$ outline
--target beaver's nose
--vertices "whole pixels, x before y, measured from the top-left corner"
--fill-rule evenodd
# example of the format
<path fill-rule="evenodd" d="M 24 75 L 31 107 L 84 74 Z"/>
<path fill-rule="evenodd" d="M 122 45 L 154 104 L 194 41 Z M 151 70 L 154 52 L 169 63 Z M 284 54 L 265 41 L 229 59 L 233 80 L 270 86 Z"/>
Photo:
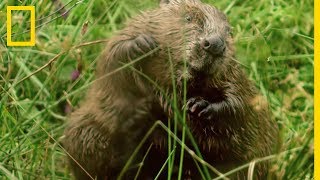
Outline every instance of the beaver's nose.
<path fill-rule="evenodd" d="M 225 43 L 223 39 L 219 36 L 209 36 L 211 37 L 204 38 L 201 43 L 201 47 L 206 51 L 214 55 L 222 55 L 225 50 Z"/>

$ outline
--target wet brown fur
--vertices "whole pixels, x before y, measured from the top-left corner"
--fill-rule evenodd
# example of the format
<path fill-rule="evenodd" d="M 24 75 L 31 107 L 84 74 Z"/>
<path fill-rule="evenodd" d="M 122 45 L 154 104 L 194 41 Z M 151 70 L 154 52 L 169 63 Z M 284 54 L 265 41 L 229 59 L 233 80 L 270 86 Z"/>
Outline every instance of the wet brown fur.
<path fill-rule="evenodd" d="M 172 98 L 172 75 L 174 75 L 178 95 L 179 108 L 183 107 L 183 79 L 187 80 L 187 99 L 189 103 L 191 99 L 198 101 L 204 100 L 215 108 L 209 115 L 212 119 L 208 120 L 200 118 L 189 111 L 187 123 L 197 142 L 206 161 L 224 173 L 240 165 L 247 163 L 256 158 L 268 156 L 273 153 L 278 137 L 278 129 L 276 123 L 270 119 L 267 103 L 241 69 L 240 65 L 235 58 L 232 38 L 229 33 L 230 28 L 225 15 L 215 8 L 195 0 L 189 0 L 182 2 L 178 0 L 173 0 L 167 4 L 163 3 L 158 9 L 144 12 L 131 20 L 127 26 L 116 35 L 111 38 L 101 59 L 97 65 L 97 77 L 80 108 L 72 113 L 64 134 L 63 145 L 67 151 L 79 164 L 70 158 L 70 164 L 76 179 L 88 179 L 87 174 L 80 168 L 79 163 L 91 176 L 100 179 L 115 179 L 142 138 L 155 121 L 159 119 L 166 123 L 171 116 L 172 108 L 170 99 L 165 99 L 154 85 L 146 78 L 140 75 L 143 73 L 155 82 Z M 140 175 L 140 179 L 154 178 L 167 156 L 166 142 L 167 134 L 163 129 L 157 129 L 136 158 L 136 164 L 140 161 L 150 143 L 154 145 L 145 162 Z M 218 34 L 225 39 L 227 47 L 222 57 L 213 57 L 198 49 L 200 40 L 212 34 Z M 185 178 L 200 179 L 198 171 L 191 158 L 187 154 L 184 162 Z M 129 67 L 110 75 L 107 74 L 130 62 L 152 49 L 156 49 L 156 53 L 146 57 L 132 65 L 135 69 Z M 254 176 L 259 179 L 265 179 L 268 169 L 268 163 L 258 163 L 255 167 Z M 150 46 L 143 45 L 137 48 L 141 51 L 131 51 L 141 35 L 147 36 Z M 244 179 L 247 175 L 247 169 L 234 174 L 231 178 L 238 179 Z M 132 168 L 124 178 L 133 179 L 137 169 Z M 192 16 L 191 22 L 186 22 L 185 16 Z"/>

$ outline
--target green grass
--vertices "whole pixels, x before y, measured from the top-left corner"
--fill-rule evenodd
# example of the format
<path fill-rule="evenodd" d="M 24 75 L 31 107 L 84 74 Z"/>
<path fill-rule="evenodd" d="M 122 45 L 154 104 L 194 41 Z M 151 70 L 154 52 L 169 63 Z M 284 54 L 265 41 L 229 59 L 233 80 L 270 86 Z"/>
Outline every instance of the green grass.
<path fill-rule="evenodd" d="M 113 35 L 115 31 L 122 28 L 125 21 L 142 10 L 157 7 L 157 0 L 97 0 L 71 1 L 31 0 L 22 1 L 12 0 L 1 0 L 0 6 L 0 177 L 14 179 L 69 179 L 71 175 L 66 165 L 65 154 L 57 143 L 62 134 L 67 114 L 64 109 L 71 106 L 75 107 L 85 94 L 86 89 L 94 77 L 95 62 L 104 46 L 102 42 L 84 43 L 99 40 L 104 40 Z M 273 114 L 281 129 L 283 145 L 280 156 L 265 157 L 274 161 L 272 169 L 283 179 L 312 179 L 313 175 L 313 53 L 313 0 L 293 0 L 289 1 L 281 0 L 221 1 L 205 0 L 223 10 L 228 16 L 233 28 L 237 51 L 237 56 L 249 76 L 268 100 Z M 6 5 L 36 5 L 37 33 L 36 47 L 6 47 Z M 27 22 L 20 19 L 28 19 L 28 14 L 20 14 L 13 12 L 13 22 L 17 22 L 13 29 L 17 31 L 16 39 L 21 40 L 26 40 L 30 37 L 20 33 L 27 29 Z M 81 75 L 76 81 L 72 81 L 70 77 L 72 72 L 81 68 Z M 57 11 L 61 6 L 57 2 L 69 5 L 63 9 L 68 12 L 67 17 L 61 17 L 63 12 Z M 168 157 L 168 164 L 172 164 L 172 158 Z M 174 131 L 174 123 L 168 128 Z M 178 145 L 174 138 L 168 138 Z M 175 150 L 171 149 L 169 153 Z"/>

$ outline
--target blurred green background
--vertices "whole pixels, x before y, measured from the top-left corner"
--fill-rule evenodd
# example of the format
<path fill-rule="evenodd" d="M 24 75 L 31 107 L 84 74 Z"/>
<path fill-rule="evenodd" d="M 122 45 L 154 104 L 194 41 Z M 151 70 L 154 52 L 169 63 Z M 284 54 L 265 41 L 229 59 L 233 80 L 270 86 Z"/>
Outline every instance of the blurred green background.
<path fill-rule="evenodd" d="M 158 4 L 157 0 L 82 0 L 1 0 L 0 5 L 0 177 L 12 179 L 68 179 L 72 176 L 66 166 L 65 153 L 57 144 L 62 134 L 67 115 L 78 103 L 84 96 L 89 82 L 93 81 L 95 64 L 100 53 L 105 46 L 103 42 L 115 32 L 123 27 L 125 22 L 131 17 L 146 9 L 156 8 Z M 220 1 L 206 0 L 205 2 L 216 6 L 227 14 L 231 23 L 236 44 L 237 57 L 242 64 L 248 75 L 268 100 L 274 117 L 278 123 L 281 130 L 283 145 L 281 150 L 282 154 L 273 159 L 272 171 L 276 172 L 280 179 L 313 179 L 313 73 L 314 69 L 313 52 L 314 35 L 313 20 L 313 0 L 230 0 Z M 37 30 L 36 47 L 6 47 L 6 8 L 7 4 L 19 6 L 32 5 L 36 7 Z M 26 12 L 16 12 L 12 15 L 13 40 L 29 40 L 28 28 L 30 14 Z"/>

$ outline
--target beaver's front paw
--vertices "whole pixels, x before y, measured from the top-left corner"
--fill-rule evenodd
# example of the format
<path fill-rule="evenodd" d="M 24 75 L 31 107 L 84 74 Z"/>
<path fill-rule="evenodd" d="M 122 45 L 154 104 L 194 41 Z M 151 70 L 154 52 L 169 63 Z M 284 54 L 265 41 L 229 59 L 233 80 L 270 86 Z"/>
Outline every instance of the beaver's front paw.
<path fill-rule="evenodd" d="M 200 117 L 200 113 L 205 109 L 207 108 L 210 103 L 202 98 L 200 97 L 192 97 L 194 98 L 190 98 L 187 102 L 186 107 L 188 114 L 192 117 Z"/>
<path fill-rule="evenodd" d="M 133 60 L 137 58 L 146 54 L 157 47 L 157 44 L 155 40 L 152 36 L 144 34 L 141 34 L 134 39 L 130 41 L 127 48 L 128 48 L 128 53 L 129 59 Z"/>
<path fill-rule="evenodd" d="M 220 109 L 219 104 L 214 103 L 210 103 L 210 102 L 200 97 L 193 97 L 195 98 L 190 98 L 187 102 L 186 106 L 188 114 L 193 118 L 203 119 L 208 120 L 212 120 L 219 110 Z"/>

